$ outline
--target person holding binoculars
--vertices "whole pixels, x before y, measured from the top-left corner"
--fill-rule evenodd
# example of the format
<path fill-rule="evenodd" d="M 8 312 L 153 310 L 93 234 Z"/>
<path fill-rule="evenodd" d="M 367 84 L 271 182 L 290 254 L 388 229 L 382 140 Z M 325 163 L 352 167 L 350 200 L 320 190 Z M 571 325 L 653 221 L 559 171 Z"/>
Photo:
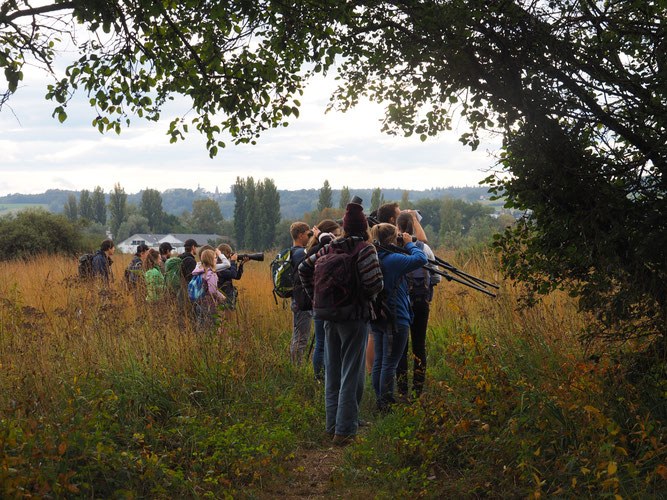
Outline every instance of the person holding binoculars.
<path fill-rule="evenodd" d="M 384 287 L 376 308 L 377 319 L 371 323 L 375 354 L 371 377 L 376 396 L 377 409 L 382 412 L 390 411 L 395 401 L 393 393 L 396 370 L 399 362 L 403 355 L 407 343 L 413 316 L 405 275 L 424 266 L 427 262 L 426 254 L 413 243 L 411 234 L 403 233 L 400 241 L 402 245 L 410 254 L 395 253 L 387 251 L 383 248 L 399 244 L 398 229 L 394 224 L 381 223 L 374 226 L 371 231 L 373 242 L 378 248 L 378 254 L 384 282 Z"/>

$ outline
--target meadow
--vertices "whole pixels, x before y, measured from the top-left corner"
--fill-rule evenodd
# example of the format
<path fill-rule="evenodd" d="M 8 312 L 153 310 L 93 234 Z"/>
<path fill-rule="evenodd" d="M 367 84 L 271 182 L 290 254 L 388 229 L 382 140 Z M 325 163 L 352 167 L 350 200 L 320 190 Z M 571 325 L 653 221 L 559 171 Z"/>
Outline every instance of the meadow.
<path fill-rule="evenodd" d="M 234 318 L 213 332 L 198 332 L 188 315 L 174 303 L 151 306 L 123 289 L 120 278 L 131 256 L 114 256 L 116 280 L 107 294 L 76 279 L 76 259 L 44 255 L 0 264 L 0 498 L 262 498 L 322 496 L 392 498 L 663 498 L 667 496 L 667 384 L 648 370 L 629 370 L 623 356 L 635 346 L 611 347 L 578 339 L 588 320 L 565 293 L 555 293 L 530 309 L 518 309 L 520 287 L 503 279 L 496 269 L 496 255 L 483 252 L 439 255 L 469 273 L 502 285 L 495 300 L 451 282 L 437 286 L 429 323 L 427 387 L 422 398 L 385 416 L 374 415 L 372 388 L 367 384 L 361 416 L 372 423 L 330 468 L 316 494 L 298 478 L 309 464 L 294 457 L 326 455 L 331 445 L 325 437 L 323 387 L 313 377 L 311 364 L 291 366 L 288 354 L 292 315 L 282 302 L 274 303 L 268 263 L 249 262 L 240 285 L 239 308 Z"/>

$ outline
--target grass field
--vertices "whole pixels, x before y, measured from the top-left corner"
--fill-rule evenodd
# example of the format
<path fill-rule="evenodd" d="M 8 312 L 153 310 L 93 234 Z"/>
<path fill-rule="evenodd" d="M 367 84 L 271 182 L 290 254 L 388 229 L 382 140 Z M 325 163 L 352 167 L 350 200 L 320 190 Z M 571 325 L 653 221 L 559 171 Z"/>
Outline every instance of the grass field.
<path fill-rule="evenodd" d="M 0 498 L 198 498 L 308 496 L 308 485 L 299 484 L 298 476 L 307 465 L 294 458 L 305 452 L 327 454 L 330 444 L 324 437 L 323 387 L 313 380 L 311 364 L 294 367 L 289 363 L 290 311 L 274 301 L 267 263 L 249 262 L 241 282 L 237 317 L 214 332 L 199 333 L 186 313 L 174 303 L 151 307 L 123 290 L 117 278 L 109 294 L 77 282 L 75 258 L 47 257 L 0 263 L 0 492 Z M 441 255 L 466 271 L 503 286 L 495 300 L 458 285 L 444 283 L 436 288 L 427 338 L 428 360 L 427 388 L 422 398 L 383 417 L 373 414 L 372 388 L 367 384 L 361 416 L 373 424 L 329 471 L 322 496 L 393 498 L 541 498 L 663 498 L 667 494 L 666 381 L 626 378 L 613 354 L 595 343 L 582 347 L 577 338 L 586 321 L 566 294 L 554 294 L 533 309 L 517 310 L 519 287 L 502 279 L 495 269 L 495 256 L 479 253 L 465 256 Z M 113 269 L 119 278 L 131 256 L 117 256 Z"/>

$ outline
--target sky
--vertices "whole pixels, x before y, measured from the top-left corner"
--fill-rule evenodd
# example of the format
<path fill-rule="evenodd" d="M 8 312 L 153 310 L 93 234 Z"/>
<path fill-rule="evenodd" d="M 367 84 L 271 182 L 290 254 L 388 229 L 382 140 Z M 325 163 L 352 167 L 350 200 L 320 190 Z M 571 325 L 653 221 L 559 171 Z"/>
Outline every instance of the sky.
<path fill-rule="evenodd" d="M 228 145 L 213 159 L 209 159 L 204 140 L 192 127 L 185 140 L 170 145 L 167 130 L 175 111 L 166 110 L 159 122 L 149 122 L 134 116 L 130 128 L 124 128 L 119 136 L 114 131 L 101 134 L 91 124 L 95 114 L 83 92 L 76 95 L 67 108 L 68 118 L 63 124 L 50 116 L 55 104 L 44 98 L 50 78 L 37 68 L 28 68 L 21 86 L 0 112 L 0 196 L 12 193 L 40 193 L 50 189 L 92 189 L 99 184 L 107 193 L 117 181 L 130 194 L 145 188 L 159 189 L 182 188 L 228 191 L 237 177 L 272 178 L 280 189 L 320 188 L 326 178 L 333 188 L 396 188 L 414 190 L 453 186 L 473 186 L 486 177 L 495 160 L 492 155 L 499 145 L 489 141 L 473 152 L 457 140 L 465 130 L 465 123 L 423 143 L 415 136 L 410 138 L 390 136 L 381 132 L 382 105 L 364 101 L 348 113 L 324 112 L 336 82 L 330 77 L 311 81 L 301 99 L 300 117 L 287 127 L 268 131 L 261 136 L 256 145 Z"/>

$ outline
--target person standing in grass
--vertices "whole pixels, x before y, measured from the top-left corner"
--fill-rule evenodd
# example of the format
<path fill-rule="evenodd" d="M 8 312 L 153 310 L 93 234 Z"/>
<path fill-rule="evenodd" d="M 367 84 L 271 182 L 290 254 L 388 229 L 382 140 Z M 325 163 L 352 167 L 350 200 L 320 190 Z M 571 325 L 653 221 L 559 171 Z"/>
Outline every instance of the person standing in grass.
<path fill-rule="evenodd" d="M 218 257 L 218 264 L 216 267 L 216 271 L 218 278 L 218 287 L 227 298 L 223 303 L 224 315 L 227 320 L 231 319 L 233 313 L 236 309 L 236 305 L 237 291 L 233 284 L 233 280 L 240 280 L 243 274 L 244 267 L 244 263 L 248 261 L 247 256 L 240 260 L 229 244 L 220 244 L 216 250 Z M 221 269 L 217 266 L 226 263 L 228 264 Z"/>
<path fill-rule="evenodd" d="M 101 244 L 100 249 L 95 254 L 92 261 L 92 275 L 99 278 L 104 284 L 108 285 L 113 279 L 113 273 L 111 267 L 113 263 L 111 257 L 115 251 L 115 245 L 111 239 L 105 239 Z"/>
<path fill-rule="evenodd" d="M 406 274 L 427 264 L 427 257 L 412 241 L 412 236 L 404 232 L 401 243 L 410 255 L 379 250 L 378 254 L 384 278 L 384 287 L 381 297 L 383 315 L 372 322 L 372 333 L 374 338 L 375 356 L 372 372 L 372 382 L 376 395 L 377 407 L 380 412 L 390 411 L 395 401 L 393 393 L 396 369 L 405 349 L 408 339 L 410 327 L 413 319 L 405 276 Z M 398 244 L 398 230 L 393 224 L 381 223 L 372 228 L 371 237 L 385 247 L 391 244 Z"/>
<path fill-rule="evenodd" d="M 304 310 L 300 309 L 294 297 L 291 297 L 290 303 L 293 319 L 293 332 L 290 344 L 290 358 L 293 364 L 297 365 L 301 363 L 310 335 L 311 328 L 312 314 L 310 310 Z M 303 222 L 294 222 L 290 228 L 290 232 L 293 242 L 291 250 L 292 269 L 296 270 L 299 266 L 306 256 L 305 247 L 312 235 L 312 232 L 309 225 Z"/>
<path fill-rule="evenodd" d="M 334 445 L 345 445 L 355 438 L 359 424 L 359 404 L 363 395 L 365 380 L 364 361 L 370 320 L 372 316 L 371 302 L 382 289 L 383 280 L 376 250 L 368 241 L 368 225 L 361 204 L 349 203 L 343 221 L 343 236 L 326 245 L 315 254 L 304 260 L 298 269 L 304 288 L 313 301 L 313 313 L 316 318 L 324 320 L 325 342 L 325 385 L 326 431 L 333 439 Z"/>
<path fill-rule="evenodd" d="M 323 220 L 313 228 L 313 234 L 306 248 L 306 254 L 307 258 L 315 254 L 322 248 L 338 237 L 341 229 L 338 223 L 330 219 Z M 320 381 L 324 380 L 325 336 L 323 319 L 314 318 L 314 345 L 312 361 L 315 378 Z M 312 311 L 312 303 L 309 297 L 306 296 L 308 304 L 307 309 Z M 295 297 L 297 293 L 295 285 Z"/>
<path fill-rule="evenodd" d="M 204 293 L 201 299 L 199 299 L 195 305 L 195 309 L 197 313 L 198 322 L 201 326 L 208 327 L 214 323 L 217 316 L 218 306 L 225 301 L 225 296 L 217 289 L 218 279 L 215 271 L 216 263 L 216 256 L 214 251 L 208 249 L 201 253 L 200 261 L 192 272 L 193 278 L 203 274 L 202 284 Z"/>
<path fill-rule="evenodd" d="M 160 265 L 161 261 L 159 252 L 152 248 L 147 251 L 144 263 L 144 277 L 146 284 L 146 289 L 147 293 L 146 297 L 146 301 L 150 303 L 156 303 L 163 298 L 165 290 L 165 282 Z"/>
<path fill-rule="evenodd" d="M 130 289 L 135 290 L 143 275 L 143 264 L 149 249 L 147 245 L 142 243 L 142 244 L 137 245 L 135 256 L 124 273 L 125 280 Z"/>
<path fill-rule="evenodd" d="M 433 272 L 429 264 L 412 271 L 406 275 L 410 302 L 413 312 L 413 321 L 410 327 L 410 334 L 412 347 L 413 369 L 413 392 L 416 397 L 420 397 L 425 381 L 426 359 L 426 334 L 431 302 L 433 295 L 433 287 L 441 282 L 441 276 Z M 408 399 L 408 343 L 405 348 L 397 367 L 396 378 L 399 397 Z M 397 220 L 398 231 L 402 233 L 414 234 L 414 227 L 413 223 L 416 219 L 413 213 L 403 211 L 399 216 Z M 430 247 L 425 243 L 417 241 L 416 246 L 421 249 L 429 260 L 434 260 L 435 256 Z"/>

